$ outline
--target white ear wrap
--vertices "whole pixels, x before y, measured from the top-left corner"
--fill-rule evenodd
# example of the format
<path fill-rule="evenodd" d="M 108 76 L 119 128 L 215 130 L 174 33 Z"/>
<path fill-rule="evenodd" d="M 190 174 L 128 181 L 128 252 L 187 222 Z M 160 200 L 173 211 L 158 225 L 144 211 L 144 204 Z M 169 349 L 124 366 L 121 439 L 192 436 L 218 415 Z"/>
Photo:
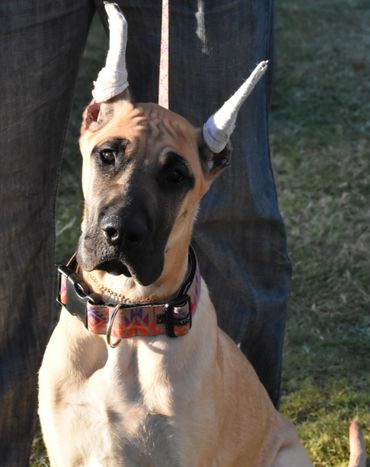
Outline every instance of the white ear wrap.
<path fill-rule="evenodd" d="M 94 83 L 94 88 L 92 95 L 97 103 L 102 103 L 116 96 L 129 87 L 126 63 L 126 59 L 127 31 L 128 29 L 126 20 L 117 4 L 105 2 L 105 9 L 108 15 L 109 27 L 109 50 L 107 55 L 105 67 L 99 73 L 97 79 Z"/>
<path fill-rule="evenodd" d="M 205 142 L 212 152 L 219 153 L 225 148 L 235 127 L 237 116 L 242 105 L 266 70 L 268 65 L 268 61 L 261 61 L 256 67 L 248 78 L 234 94 L 232 97 L 228 99 L 218 111 L 207 120 L 203 127 L 203 136 Z"/>

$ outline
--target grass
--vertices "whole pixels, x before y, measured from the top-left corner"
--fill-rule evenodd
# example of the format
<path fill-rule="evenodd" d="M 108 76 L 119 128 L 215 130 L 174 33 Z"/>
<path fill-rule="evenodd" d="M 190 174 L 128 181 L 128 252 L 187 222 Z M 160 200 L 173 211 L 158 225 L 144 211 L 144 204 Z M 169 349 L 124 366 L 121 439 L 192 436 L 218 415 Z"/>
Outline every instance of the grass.
<path fill-rule="evenodd" d="M 370 14 L 366 2 L 345 0 L 308 2 L 287 0 L 280 3 L 277 10 L 277 59 L 271 123 L 273 159 L 281 207 L 287 226 L 289 246 L 294 272 L 284 360 L 282 411 L 297 424 L 302 440 L 316 466 L 344 466 L 348 460 L 348 422 L 356 415 L 364 425 L 368 446 L 370 442 L 370 312 L 370 250 L 370 197 L 370 93 L 368 52 L 370 44 Z"/>
<path fill-rule="evenodd" d="M 318 0 L 311 2 L 300 0 L 282 0 L 276 3 L 276 58 L 274 92 L 272 103 L 271 128 L 272 155 L 281 207 L 287 226 L 290 253 L 294 270 L 284 361 L 282 410 L 297 426 L 302 440 L 317 467 L 347 465 L 349 452 L 347 434 L 349 421 L 356 415 L 362 423 L 367 442 L 370 446 L 370 227 L 370 60 L 370 13 L 367 0 Z M 82 207 L 80 188 L 80 157 L 76 143 L 83 106 L 89 101 L 92 81 L 103 60 L 104 54 L 103 34 L 95 29 L 95 34 L 90 36 L 76 90 L 76 97 L 66 146 L 57 220 L 57 260 L 65 259 L 76 246 Z M 31 465 L 35 467 L 48 465 L 39 435 L 35 441 Z"/>

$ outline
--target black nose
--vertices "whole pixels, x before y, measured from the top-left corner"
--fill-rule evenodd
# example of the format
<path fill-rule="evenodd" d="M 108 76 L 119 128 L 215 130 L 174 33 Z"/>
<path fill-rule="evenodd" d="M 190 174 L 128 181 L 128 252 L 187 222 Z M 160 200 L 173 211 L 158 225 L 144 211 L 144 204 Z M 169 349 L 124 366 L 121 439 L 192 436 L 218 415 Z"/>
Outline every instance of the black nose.
<path fill-rule="evenodd" d="M 101 223 L 103 234 L 109 245 L 119 245 L 129 247 L 137 246 L 144 241 L 148 233 L 148 229 L 144 219 L 138 216 L 130 216 L 126 218 L 121 218 L 123 217 L 112 215 L 104 218 Z"/>

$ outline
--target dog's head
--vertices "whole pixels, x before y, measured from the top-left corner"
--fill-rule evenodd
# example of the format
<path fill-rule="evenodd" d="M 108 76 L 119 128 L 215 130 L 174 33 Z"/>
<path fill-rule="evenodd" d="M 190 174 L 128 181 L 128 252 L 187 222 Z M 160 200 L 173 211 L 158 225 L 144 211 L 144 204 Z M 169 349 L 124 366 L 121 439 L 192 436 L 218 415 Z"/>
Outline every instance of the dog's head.
<path fill-rule="evenodd" d="M 99 74 L 93 93 L 94 99 L 85 111 L 81 131 L 80 146 L 83 157 L 83 189 L 85 200 L 84 218 L 77 259 L 85 271 L 99 269 L 112 274 L 121 274 L 134 277 L 135 281 L 144 286 L 154 283 L 161 275 L 168 252 L 181 251 L 185 260 L 198 204 L 214 179 L 229 162 L 230 152 L 228 141 L 234 128 L 238 110 L 266 69 L 268 62 L 261 62 L 242 86 L 206 123 L 202 129 L 196 129 L 182 117 L 155 104 L 134 104 L 129 97 L 125 55 L 127 35 L 127 26 L 124 16 L 117 5 L 109 3 L 105 6 L 109 18 L 110 32 L 110 45 L 105 66 Z"/>
<path fill-rule="evenodd" d="M 133 104 L 128 97 L 128 92 L 113 101 L 99 105 L 94 102 L 85 110 L 80 145 L 83 158 L 83 171 L 82 182 L 85 201 L 84 217 L 78 254 L 81 267 L 85 270 L 101 269 L 113 274 L 122 274 L 132 276 L 142 285 L 152 284 L 162 273 L 166 250 L 177 248 L 186 248 L 190 240 L 193 221 L 199 201 L 206 192 L 214 178 L 229 163 L 230 151 L 228 145 L 218 154 L 213 153 L 205 144 L 200 130 L 195 128 L 186 120 L 178 115 L 155 104 Z"/>

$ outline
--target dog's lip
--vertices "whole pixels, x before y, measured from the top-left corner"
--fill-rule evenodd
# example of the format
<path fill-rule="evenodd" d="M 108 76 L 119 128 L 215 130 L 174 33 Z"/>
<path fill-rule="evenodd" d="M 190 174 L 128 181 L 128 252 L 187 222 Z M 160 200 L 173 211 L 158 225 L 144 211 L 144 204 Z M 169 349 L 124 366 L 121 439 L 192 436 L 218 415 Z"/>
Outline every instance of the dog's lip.
<path fill-rule="evenodd" d="M 127 277 L 132 277 L 132 274 L 129 269 L 122 261 L 116 259 L 112 259 L 110 260 L 106 260 L 94 267 L 94 270 L 102 270 L 109 273 L 109 274 L 116 275 L 123 275 Z"/>

